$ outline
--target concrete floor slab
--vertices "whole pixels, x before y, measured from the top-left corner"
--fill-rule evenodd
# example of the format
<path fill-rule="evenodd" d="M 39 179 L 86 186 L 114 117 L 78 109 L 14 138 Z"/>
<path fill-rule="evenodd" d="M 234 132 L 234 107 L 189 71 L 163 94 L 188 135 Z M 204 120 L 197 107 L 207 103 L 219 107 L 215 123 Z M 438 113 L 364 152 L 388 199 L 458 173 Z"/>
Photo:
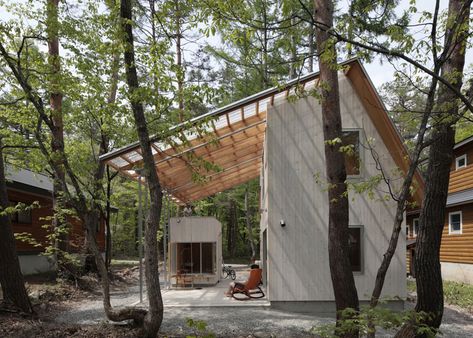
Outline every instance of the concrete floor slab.
<path fill-rule="evenodd" d="M 230 283 L 234 282 L 229 278 L 225 279 L 221 279 L 216 285 L 203 287 L 161 289 L 163 301 L 165 307 L 269 307 L 270 303 L 266 296 L 260 299 L 237 300 L 224 294 L 229 288 Z M 236 282 L 245 282 L 248 278 L 250 269 L 245 265 L 235 265 L 231 266 L 236 270 L 237 275 Z M 266 289 L 262 287 L 263 291 L 266 295 Z"/>

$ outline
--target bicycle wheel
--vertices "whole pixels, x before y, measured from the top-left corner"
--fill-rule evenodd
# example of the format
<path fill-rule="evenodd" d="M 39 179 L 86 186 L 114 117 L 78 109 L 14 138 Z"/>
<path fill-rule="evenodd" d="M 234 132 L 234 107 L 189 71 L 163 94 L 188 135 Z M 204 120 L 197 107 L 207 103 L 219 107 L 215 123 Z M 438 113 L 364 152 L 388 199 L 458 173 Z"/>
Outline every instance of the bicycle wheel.
<path fill-rule="evenodd" d="M 231 279 L 234 280 L 236 279 L 236 274 L 235 270 L 231 269 L 233 270 L 230 270 Z"/>

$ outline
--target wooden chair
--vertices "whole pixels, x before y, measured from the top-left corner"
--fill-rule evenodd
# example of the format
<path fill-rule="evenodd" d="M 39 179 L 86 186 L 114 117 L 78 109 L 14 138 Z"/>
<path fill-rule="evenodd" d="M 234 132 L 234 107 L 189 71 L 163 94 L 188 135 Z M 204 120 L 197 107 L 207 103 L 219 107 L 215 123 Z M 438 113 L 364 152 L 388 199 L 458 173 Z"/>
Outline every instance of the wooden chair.
<path fill-rule="evenodd" d="M 231 291 L 231 296 L 238 300 L 243 300 L 263 298 L 265 295 L 260 287 L 262 276 L 262 269 L 250 269 L 250 275 L 248 279 L 245 283 L 238 283 L 237 281 Z"/>

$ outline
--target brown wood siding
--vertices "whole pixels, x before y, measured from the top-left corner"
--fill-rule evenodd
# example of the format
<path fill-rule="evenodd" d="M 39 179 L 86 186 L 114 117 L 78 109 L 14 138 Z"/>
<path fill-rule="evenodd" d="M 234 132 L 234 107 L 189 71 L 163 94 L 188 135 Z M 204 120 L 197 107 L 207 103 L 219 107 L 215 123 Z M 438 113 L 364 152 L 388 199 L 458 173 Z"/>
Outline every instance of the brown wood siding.
<path fill-rule="evenodd" d="M 473 188 L 473 164 L 466 167 L 456 170 L 452 170 L 450 174 L 449 190 L 449 194 Z"/>
<path fill-rule="evenodd" d="M 441 261 L 449 262 L 468 263 L 473 264 L 473 203 L 463 205 L 450 208 L 448 208 L 444 227 L 442 235 L 442 240 L 440 254 Z M 462 211 L 462 234 L 449 234 L 449 229 L 448 212 Z"/>
<path fill-rule="evenodd" d="M 40 207 L 31 209 L 31 224 L 12 223 L 14 233 L 27 233 L 31 234 L 33 238 L 41 244 L 44 245 L 46 241 L 47 229 L 43 228 L 43 225 L 51 224 L 51 220 L 46 220 L 43 218 L 48 218 L 52 216 L 52 200 L 45 196 L 40 196 L 14 190 L 8 189 L 8 197 L 10 201 L 26 203 L 24 204 L 29 205 L 36 201 L 39 203 Z M 39 252 L 43 251 L 43 247 L 35 247 L 30 244 L 17 240 L 17 250 L 20 252 Z"/>
<path fill-rule="evenodd" d="M 473 264 L 473 203 L 447 208 L 440 251 L 440 260 L 443 262 L 452 262 Z M 449 234 L 449 223 L 448 216 L 450 212 L 461 211 L 462 213 L 462 234 Z M 411 234 L 412 234 L 413 219 L 419 216 L 414 215 L 408 215 L 406 221 L 409 226 L 410 232 L 409 239 L 415 238 Z"/>
<path fill-rule="evenodd" d="M 30 224 L 12 223 L 14 233 L 29 233 L 36 241 L 40 243 L 43 247 L 36 247 L 23 241 L 17 240 L 17 251 L 23 253 L 37 253 L 42 252 L 47 244 L 47 238 L 48 230 L 43 227 L 44 225 L 51 224 L 51 220 L 45 220 L 53 215 L 52 208 L 52 200 L 46 196 L 42 196 L 12 189 L 8 189 L 8 197 L 10 201 L 19 202 L 29 205 L 36 201 L 39 203 L 40 207 L 31 209 L 31 218 L 32 222 Z M 71 217 L 69 220 L 72 226 L 69 238 L 70 241 L 69 245 L 71 252 L 81 252 L 84 246 L 84 230 L 81 222 L 76 218 Z M 97 240 L 101 251 L 104 251 L 105 245 L 105 238 L 104 223 L 102 219 L 97 236 Z"/>
<path fill-rule="evenodd" d="M 454 150 L 454 159 L 452 163 L 451 169 L 453 172 L 456 168 L 456 164 L 455 159 L 465 154 L 466 154 L 467 160 L 467 165 L 469 165 L 473 164 L 473 142 L 470 142 Z"/>

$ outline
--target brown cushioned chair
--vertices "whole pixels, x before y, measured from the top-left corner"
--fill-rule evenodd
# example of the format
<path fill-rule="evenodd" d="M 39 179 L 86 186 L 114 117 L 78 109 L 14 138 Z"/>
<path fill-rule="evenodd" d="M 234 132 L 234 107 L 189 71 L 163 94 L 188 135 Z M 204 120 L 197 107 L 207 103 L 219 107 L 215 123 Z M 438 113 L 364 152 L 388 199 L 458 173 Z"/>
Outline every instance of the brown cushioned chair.
<path fill-rule="evenodd" d="M 262 269 L 250 269 L 250 275 L 248 279 L 245 283 L 236 283 L 232 290 L 231 295 L 234 298 L 238 300 L 242 300 L 262 298 L 266 296 L 260 287 L 262 276 Z"/>

